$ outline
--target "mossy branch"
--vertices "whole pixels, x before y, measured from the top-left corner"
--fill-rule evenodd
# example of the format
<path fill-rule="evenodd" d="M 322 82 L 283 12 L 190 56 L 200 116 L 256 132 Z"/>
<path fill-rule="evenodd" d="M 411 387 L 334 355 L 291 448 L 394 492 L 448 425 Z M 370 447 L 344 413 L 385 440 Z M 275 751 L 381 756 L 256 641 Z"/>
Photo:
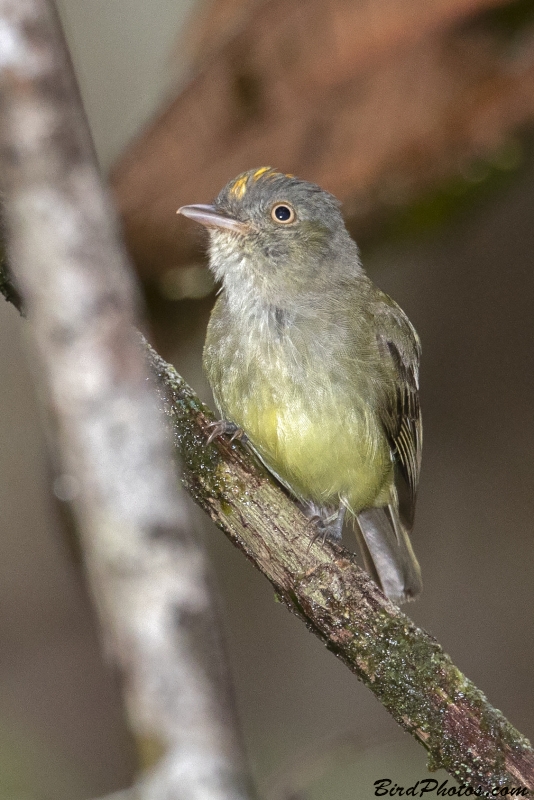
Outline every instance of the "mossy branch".
<path fill-rule="evenodd" d="M 352 554 L 336 544 L 316 542 L 310 546 L 311 534 L 308 521 L 257 460 L 242 445 L 219 438 L 207 445 L 208 425 L 214 417 L 177 373 L 147 344 L 148 359 L 157 379 L 158 389 L 170 420 L 184 469 L 184 483 L 192 496 L 226 535 L 272 583 L 279 599 L 296 615 L 366 684 L 397 722 L 427 749 L 432 768 L 444 767 L 457 781 L 486 790 L 496 787 L 523 787 L 534 792 L 534 752 L 529 743 L 454 665 L 435 639 L 417 626 L 382 594 L 374 582 L 358 566 Z"/>

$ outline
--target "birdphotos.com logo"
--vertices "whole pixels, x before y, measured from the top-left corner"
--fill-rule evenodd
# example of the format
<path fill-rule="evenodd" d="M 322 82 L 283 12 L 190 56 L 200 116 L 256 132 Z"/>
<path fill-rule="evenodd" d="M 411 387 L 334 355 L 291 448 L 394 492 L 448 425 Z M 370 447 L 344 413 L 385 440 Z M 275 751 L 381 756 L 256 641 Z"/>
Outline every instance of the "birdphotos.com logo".
<path fill-rule="evenodd" d="M 489 788 L 485 788 L 481 786 L 473 787 L 466 784 L 452 784 L 447 780 L 440 783 L 435 779 L 423 779 L 408 787 L 401 786 L 390 779 L 384 778 L 374 782 L 374 797 L 412 797 L 416 798 L 429 797 L 467 797 L 500 798 L 528 797 L 530 793 L 526 787 L 497 786 Z"/>

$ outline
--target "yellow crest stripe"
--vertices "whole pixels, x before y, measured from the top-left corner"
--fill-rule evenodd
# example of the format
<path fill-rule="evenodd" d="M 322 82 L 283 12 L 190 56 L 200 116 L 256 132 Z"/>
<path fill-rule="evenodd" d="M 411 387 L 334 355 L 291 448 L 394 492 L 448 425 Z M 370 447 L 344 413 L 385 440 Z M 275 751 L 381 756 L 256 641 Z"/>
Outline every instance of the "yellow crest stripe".
<path fill-rule="evenodd" d="M 247 189 L 248 176 L 244 175 L 236 180 L 232 186 L 230 193 L 238 199 L 241 199 L 244 195 Z"/>
<path fill-rule="evenodd" d="M 255 182 L 263 175 L 267 172 L 268 172 L 273 169 L 270 167 L 264 167 L 260 168 L 254 172 L 252 177 Z"/>

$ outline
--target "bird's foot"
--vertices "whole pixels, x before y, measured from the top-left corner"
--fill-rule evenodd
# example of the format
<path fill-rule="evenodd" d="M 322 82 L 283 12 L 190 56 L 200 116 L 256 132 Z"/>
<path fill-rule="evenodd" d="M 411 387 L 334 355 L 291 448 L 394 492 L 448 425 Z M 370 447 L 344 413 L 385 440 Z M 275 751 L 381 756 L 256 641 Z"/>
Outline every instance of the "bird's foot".
<path fill-rule="evenodd" d="M 230 443 L 239 438 L 244 444 L 247 440 L 247 437 L 243 430 L 233 423 L 223 419 L 209 423 L 206 427 L 211 429 L 207 439 L 207 443 L 210 444 L 217 436 L 230 435 Z"/>
<path fill-rule="evenodd" d="M 303 512 L 308 518 L 308 526 L 314 529 L 308 548 L 309 549 L 313 543 L 320 539 L 324 545 L 327 539 L 335 542 L 339 542 L 341 538 L 344 518 L 346 509 L 342 505 L 337 509 L 333 511 L 331 507 L 321 507 L 309 502 L 301 505 Z"/>

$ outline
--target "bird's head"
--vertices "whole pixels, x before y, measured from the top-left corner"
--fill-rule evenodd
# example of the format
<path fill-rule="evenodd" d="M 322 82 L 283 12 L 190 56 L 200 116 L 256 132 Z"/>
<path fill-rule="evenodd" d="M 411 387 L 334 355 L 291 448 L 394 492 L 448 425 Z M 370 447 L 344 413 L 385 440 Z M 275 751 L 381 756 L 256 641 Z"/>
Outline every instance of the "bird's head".
<path fill-rule="evenodd" d="M 357 250 L 345 227 L 336 198 L 316 185 L 265 167 L 244 172 L 225 186 L 212 205 L 188 205 L 179 209 L 179 213 L 206 226 L 210 235 L 210 268 L 230 293 L 248 290 L 266 302 L 277 304 L 309 292 L 320 292 L 332 287 L 332 279 L 336 273 L 343 274 L 348 269 L 359 269 Z"/>

